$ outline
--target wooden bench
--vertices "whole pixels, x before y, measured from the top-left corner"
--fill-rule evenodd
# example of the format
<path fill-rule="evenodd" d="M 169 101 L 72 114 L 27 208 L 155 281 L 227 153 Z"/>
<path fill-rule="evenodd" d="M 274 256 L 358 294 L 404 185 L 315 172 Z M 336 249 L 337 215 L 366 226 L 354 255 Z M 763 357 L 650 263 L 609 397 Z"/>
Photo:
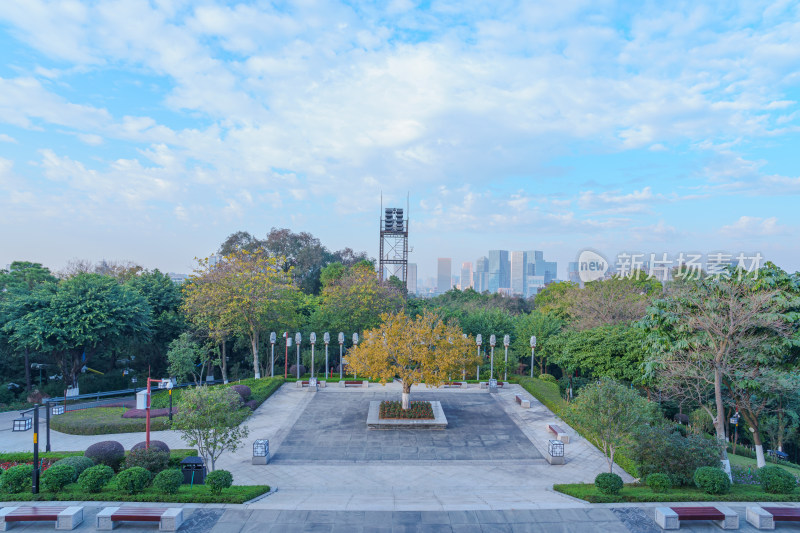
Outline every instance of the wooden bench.
<path fill-rule="evenodd" d="M 6 507 L 0 510 L 0 530 L 5 531 L 16 522 L 41 521 L 50 521 L 55 522 L 55 529 L 64 530 L 72 530 L 83 522 L 83 507 L 77 506 L 21 506 L 19 507 Z"/>
<path fill-rule="evenodd" d="M 521 407 L 526 408 L 530 408 L 530 400 L 528 399 L 523 399 L 520 395 L 516 395 L 515 398 L 516 403 L 520 404 Z"/>
<path fill-rule="evenodd" d="M 359 386 L 364 388 L 368 388 L 369 382 L 367 381 L 355 381 L 349 380 L 347 381 L 339 381 L 340 386 L 342 387 L 355 386 Z"/>
<path fill-rule="evenodd" d="M 728 507 L 720 506 L 704 506 L 702 507 L 658 507 L 655 511 L 655 522 L 663 529 L 680 529 L 680 521 L 690 521 L 707 520 L 714 521 L 717 525 L 723 529 L 739 529 L 739 517 L 737 513 Z"/>
<path fill-rule="evenodd" d="M 552 433 L 556 435 L 556 438 L 565 444 L 569 443 L 570 438 L 564 429 L 559 426 L 555 424 L 547 424 L 547 430 Z"/>
<path fill-rule="evenodd" d="M 508 386 L 509 384 L 508 382 L 504 382 L 498 381 L 497 383 L 497 387 L 499 388 L 503 388 L 504 386 Z M 489 385 L 488 382 L 480 382 L 480 388 L 483 389 L 487 389 Z"/>
<path fill-rule="evenodd" d="M 119 525 L 119 522 L 159 522 L 159 531 L 176 531 L 180 526 L 183 521 L 183 514 L 181 508 L 162 508 L 140 507 L 106 507 L 96 515 L 96 529 L 101 530 L 110 530 Z"/>
<path fill-rule="evenodd" d="M 466 382 L 446 382 L 444 383 L 443 383 L 442 387 L 447 388 L 455 388 L 453 387 L 462 388 L 467 386 Z"/>
<path fill-rule="evenodd" d="M 746 513 L 746 521 L 758 529 L 775 529 L 775 522 L 800 522 L 800 508 L 776 507 L 768 507 L 752 506 L 747 508 Z"/>

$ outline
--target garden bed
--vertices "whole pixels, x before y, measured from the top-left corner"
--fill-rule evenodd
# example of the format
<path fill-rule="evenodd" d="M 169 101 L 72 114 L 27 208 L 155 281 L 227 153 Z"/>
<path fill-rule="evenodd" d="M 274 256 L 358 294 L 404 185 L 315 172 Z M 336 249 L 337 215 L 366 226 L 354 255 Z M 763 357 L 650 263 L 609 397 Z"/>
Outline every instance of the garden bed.
<path fill-rule="evenodd" d="M 88 493 L 81 490 L 77 484 L 68 485 L 60 492 L 41 492 L 35 495 L 30 492 L 12 494 L 3 492 L 0 496 L 4 501 L 105 501 L 138 502 L 186 503 L 228 503 L 241 504 L 269 492 L 270 487 L 266 485 L 240 486 L 232 486 L 217 494 L 212 493 L 209 487 L 204 485 L 182 485 L 177 494 L 164 494 L 151 487 L 144 489 L 141 493 L 133 494 L 118 490 L 113 481 L 99 493 Z"/>
<path fill-rule="evenodd" d="M 714 501 L 741 502 L 800 502 L 800 489 L 795 489 L 791 494 L 772 494 L 764 492 L 759 485 L 734 484 L 728 494 L 708 494 L 696 487 L 690 486 L 674 488 L 665 493 L 655 493 L 647 486 L 636 484 L 625 484 L 619 494 L 613 495 L 607 495 L 598 491 L 593 483 L 587 484 L 556 484 L 553 488 L 558 492 L 593 503 L 646 502 L 691 502 Z"/>
<path fill-rule="evenodd" d="M 123 418 L 126 409 L 122 407 L 96 407 L 67 412 L 51 418 L 51 429 L 64 433 L 78 435 L 95 435 L 121 433 L 145 432 L 146 419 L 140 418 Z M 151 431 L 166 430 L 171 429 L 171 423 L 167 417 L 151 418 Z"/>
<path fill-rule="evenodd" d="M 435 418 L 431 403 L 427 401 L 416 401 L 410 402 L 409 409 L 403 410 L 401 401 L 382 401 L 380 405 L 380 411 L 379 415 L 381 420 L 390 419 L 410 419 L 431 420 Z"/>

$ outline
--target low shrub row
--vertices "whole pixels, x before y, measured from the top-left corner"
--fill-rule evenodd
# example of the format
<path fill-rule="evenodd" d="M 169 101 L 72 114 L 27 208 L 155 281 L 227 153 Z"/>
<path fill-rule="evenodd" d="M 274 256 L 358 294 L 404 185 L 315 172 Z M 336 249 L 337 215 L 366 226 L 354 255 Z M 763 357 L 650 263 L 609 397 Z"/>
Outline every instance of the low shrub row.
<path fill-rule="evenodd" d="M 253 409 L 259 406 L 286 382 L 283 377 L 277 377 L 273 378 L 262 378 L 258 379 L 252 378 L 215 386 L 222 387 L 227 387 L 249 389 L 250 394 L 246 396 L 242 395 L 243 400 Z M 169 393 L 162 391 L 153 395 L 151 401 L 151 408 L 165 409 L 169 407 Z M 173 407 L 178 406 L 182 393 L 183 389 L 172 389 L 172 396 Z"/>

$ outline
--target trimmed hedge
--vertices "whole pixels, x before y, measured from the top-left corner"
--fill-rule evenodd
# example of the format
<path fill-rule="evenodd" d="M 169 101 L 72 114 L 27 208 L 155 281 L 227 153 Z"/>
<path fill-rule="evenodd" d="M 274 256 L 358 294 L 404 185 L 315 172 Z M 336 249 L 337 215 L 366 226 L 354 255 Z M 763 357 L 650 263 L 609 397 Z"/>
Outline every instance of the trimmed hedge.
<path fill-rule="evenodd" d="M 646 484 L 656 493 L 667 493 L 672 486 L 672 483 L 669 475 L 662 473 L 652 473 L 646 477 Z"/>
<path fill-rule="evenodd" d="M 609 495 L 618 494 L 623 487 L 623 481 L 619 475 L 611 473 L 602 473 L 597 475 L 594 481 L 594 485 L 601 493 Z"/>
<path fill-rule="evenodd" d="M 57 466 L 64 465 L 72 467 L 74 471 L 73 479 L 70 482 L 75 482 L 83 471 L 90 467 L 94 466 L 94 462 L 89 458 L 84 456 L 71 456 L 59 460 L 54 463 L 51 469 Z"/>
<path fill-rule="evenodd" d="M 77 484 L 81 490 L 90 493 L 98 493 L 105 487 L 114 476 L 114 472 L 112 468 L 106 465 L 97 465 L 87 469 L 79 476 Z"/>
<path fill-rule="evenodd" d="M 212 385 L 216 387 L 233 387 L 241 385 L 249 388 L 251 392 L 247 402 L 257 402 L 256 408 L 259 406 L 286 382 L 283 377 L 276 377 L 274 378 L 262 378 L 258 379 L 252 378 L 226 384 Z M 169 395 L 164 392 L 152 395 L 151 408 L 168 408 L 169 404 Z M 181 396 L 184 389 L 172 389 L 173 403 L 173 407 L 179 406 Z"/>
<path fill-rule="evenodd" d="M 144 468 L 138 466 L 134 466 L 119 473 L 116 477 L 116 484 L 118 489 L 130 494 L 137 494 L 146 488 L 150 483 L 152 479 L 152 473 Z"/>
<path fill-rule="evenodd" d="M 130 451 L 125 458 L 124 466 L 126 470 L 131 468 L 142 467 L 154 475 L 168 468 L 170 454 L 155 448 L 148 449 L 139 449 Z"/>
<path fill-rule="evenodd" d="M 7 469 L 0 479 L 2 483 L 0 490 L 5 493 L 15 494 L 31 490 L 33 465 L 18 465 Z"/>
<path fill-rule="evenodd" d="M 798 484 L 796 479 L 791 473 L 784 469 L 777 466 L 765 466 L 758 470 L 758 477 L 761 483 L 762 488 L 765 492 L 773 494 L 788 494 L 794 491 Z"/>
<path fill-rule="evenodd" d="M 214 494 L 209 486 L 201 485 L 181 485 L 177 494 L 165 494 L 152 487 L 148 487 L 139 493 L 130 495 L 116 488 L 116 483 L 111 483 L 97 493 L 88 493 L 75 484 L 69 485 L 59 492 L 55 493 L 42 492 L 36 495 L 31 494 L 30 488 L 25 492 L 14 494 L 3 494 L 2 498 L 6 501 L 99 501 L 182 503 L 229 503 L 242 504 L 269 492 L 270 487 L 265 485 L 243 486 L 233 486 L 225 490 L 220 494 Z"/>
<path fill-rule="evenodd" d="M 655 493 L 649 487 L 638 484 L 625 484 L 621 492 L 616 495 L 607 495 L 600 493 L 591 482 L 580 484 L 554 484 L 554 490 L 591 503 L 644 502 L 711 502 L 715 501 L 734 502 L 800 502 L 800 494 L 797 490 L 790 494 L 772 494 L 766 493 L 757 485 L 745 485 L 739 484 L 733 485 L 730 493 L 724 494 L 711 495 L 695 487 L 677 487 L 666 493 Z"/>
<path fill-rule="evenodd" d="M 729 477 L 721 468 L 704 466 L 697 469 L 694 475 L 694 480 L 697 487 L 709 494 L 715 495 L 726 494 L 731 491 L 731 483 Z"/>
<path fill-rule="evenodd" d="M 183 476 L 181 471 L 176 469 L 167 469 L 157 474 L 154 479 L 152 484 L 153 488 L 162 493 L 167 494 L 177 494 L 183 482 Z"/>
<path fill-rule="evenodd" d="M 217 470 L 210 473 L 206 476 L 205 482 L 211 489 L 212 493 L 219 494 L 225 489 L 230 488 L 233 482 L 233 476 L 228 470 Z"/>
<path fill-rule="evenodd" d="M 96 464 L 103 464 L 108 466 L 117 471 L 120 465 L 125 458 L 125 450 L 122 444 L 116 441 L 109 441 L 98 442 L 89 446 L 84 455 L 92 460 Z"/>
<path fill-rule="evenodd" d="M 50 492 L 58 492 L 65 486 L 73 482 L 76 477 L 76 468 L 67 464 L 60 464 L 52 466 L 41 475 L 41 489 Z"/>

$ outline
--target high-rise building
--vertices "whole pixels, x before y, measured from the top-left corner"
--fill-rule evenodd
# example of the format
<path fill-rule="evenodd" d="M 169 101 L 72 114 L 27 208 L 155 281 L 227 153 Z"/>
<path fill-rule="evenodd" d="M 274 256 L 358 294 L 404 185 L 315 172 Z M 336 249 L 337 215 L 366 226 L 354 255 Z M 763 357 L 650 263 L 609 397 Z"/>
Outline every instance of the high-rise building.
<path fill-rule="evenodd" d="M 510 267 L 507 250 L 489 250 L 489 257 L 488 288 L 490 293 L 496 293 L 501 288 L 510 288 Z"/>
<path fill-rule="evenodd" d="M 408 266 L 407 276 L 408 276 L 407 282 L 407 286 L 408 294 L 415 295 L 417 294 L 417 265 L 414 263 L 409 263 Z"/>
<path fill-rule="evenodd" d="M 527 252 L 528 256 L 528 262 L 534 265 L 533 270 L 534 268 L 533 274 L 544 277 L 545 285 L 557 279 L 557 262 L 553 262 L 545 261 L 543 257 L 543 252 L 541 251 L 532 250 Z"/>
<path fill-rule="evenodd" d="M 484 256 L 477 259 L 475 265 L 475 270 L 473 274 L 473 289 L 478 292 L 481 293 L 488 290 L 488 275 L 489 261 L 487 257 Z"/>
<path fill-rule="evenodd" d="M 462 291 L 467 289 L 473 287 L 472 262 L 463 262 L 461 266 L 460 287 Z"/>
<path fill-rule="evenodd" d="M 579 262 L 568 262 L 567 277 L 568 281 L 573 283 L 580 284 L 579 266 Z"/>
<path fill-rule="evenodd" d="M 451 258 L 438 258 L 437 279 L 437 293 L 442 294 L 451 289 L 452 287 L 452 262 Z"/>
<path fill-rule="evenodd" d="M 526 281 L 528 273 L 528 256 L 527 252 L 521 251 L 511 251 L 510 273 L 511 281 L 510 288 L 513 295 L 525 296 L 527 291 L 526 290 L 527 285 Z"/>

